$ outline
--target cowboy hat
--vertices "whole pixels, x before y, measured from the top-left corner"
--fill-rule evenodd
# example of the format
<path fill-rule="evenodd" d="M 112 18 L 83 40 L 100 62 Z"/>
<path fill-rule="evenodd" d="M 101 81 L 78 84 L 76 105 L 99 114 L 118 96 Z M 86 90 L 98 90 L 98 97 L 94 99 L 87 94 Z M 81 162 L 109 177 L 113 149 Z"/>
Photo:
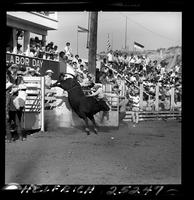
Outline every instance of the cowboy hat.
<path fill-rule="evenodd" d="M 16 68 L 18 69 L 19 68 L 17 64 L 12 64 L 9 68 L 9 69 Z"/>
<path fill-rule="evenodd" d="M 93 86 L 96 88 L 102 87 L 102 84 L 98 83 L 97 83 Z"/>
<path fill-rule="evenodd" d="M 48 70 L 44 73 L 54 73 L 52 70 Z"/>
<path fill-rule="evenodd" d="M 6 85 L 6 90 L 13 86 L 14 85 L 10 82 L 7 82 Z"/>
<path fill-rule="evenodd" d="M 37 71 L 33 68 L 30 68 L 29 67 L 28 72 L 34 72 Z"/>
<path fill-rule="evenodd" d="M 18 72 L 17 70 L 17 75 L 24 75 L 24 73 L 23 72 L 19 70 Z"/>
<path fill-rule="evenodd" d="M 18 87 L 18 89 L 22 90 L 26 90 L 27 88 L 25 84 L 20 84 Z"/>

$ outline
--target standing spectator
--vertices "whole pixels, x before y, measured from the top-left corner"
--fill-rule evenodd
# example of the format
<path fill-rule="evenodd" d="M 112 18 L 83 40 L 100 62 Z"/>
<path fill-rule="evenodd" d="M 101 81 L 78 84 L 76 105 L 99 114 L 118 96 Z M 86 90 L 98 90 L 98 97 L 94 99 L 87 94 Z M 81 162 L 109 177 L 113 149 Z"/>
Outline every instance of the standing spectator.
<path fill-rule="evenodd" d="M 6 73 L 6 138 L 7 142 L 8 142 L 10 143 L 12 139 L 12 136 L 10 130 L 9 115 L 9 108 L 8 104 L 9 106 L 10 97 L 10 93 L 12 89 L 13 84 L 9 81 L 9 77 Z"/>
<path fill-rule="evenodd" d="M 81 64 L 77 70 L 79 73 L 83 74 L 84 72 L 84 66 Z M 77 66 L 77 62 L 74 61 L 76 64 Z"/>
<path fill-rule="evenodd" d="M 115 80 L 114 74 L 112 70 L 109 69 L 107 75 L 108 82 L 112 84 Z"/>
<path fill-rule="evenodd" d="M 96 70 L 96 79 L 95 77 L 96 83 L 99 83 L 100 73 L 100 71 L 97 67 Z"/>
<path fill-rule="evenodd" d="M 34 57 L 35 55 L 35 50 L 32 48 L 31 47 L 29 57 Z"/>
<path fill-rule="evenodd" d="M 50 59 L 50 50 L 51 50 L 49 45 L 47 45 L 45 51 L 46 55 L 46 59 Z"/>
<path fill-rule="evenodd" d="M 127 54 L 125 54 L 123 59 L 123 63 L 124 67 L 128 67 L 129 63 L 129 56 L 128 58 Z"/>
<path fill-rule="evenodd" d="M 120 122 L 125 118 L 126 114 L 126 107 L 129 102 L 129 95 L 127 92 L 126 97 L 126 98 L 121 99 L 121 101 L 119 103 L 119 120 Z"/>
<path fill-rule="evenodd" d="M 46 59 L 46 47 L 44 46 L 43 45 L 40 51 L 41 55 L 43 59 Z"/>
<path fill-rule="evenodd" d="M 95 83 L 95 79 L 94 75 L 93 75 L 89 73 L 87 75 L 89 82 L 90 85 L 93 85 Z"/>
<path fill-rule="evenodd" d="M 103 85 L 108 83 L 107 76 L 105 72 L 102 72 L 99 78 L 99 81 L 102 85 L 103 83 Z"/>
<path fill-rule="evenodd" d="M 65 62 L 66 63 L 68 59 L 68 58 L 62 50 L 59 54 L 59 58 L 60 60 Z"/>
<path fill-rule="evenodd" d="M 163 102 L 164 106 L 164 110 L 170 110 L 170 101 L 168 97 L 165 97 L 164 101 Z"/>
<path fill-rule="evenodd" d="M 72 51 L 70 47 L 70 43 L 68 42 L 67 42 L 65 47 L 64 50 L 66 56 L 68 56 L 68 58 L 73 56 Z"/>
<path fill-rule="evenodd" d="M 73 66 L 74 69 L 76 73 L 77 72 L 79 68 L 77 63 L 78 62 L 74 61 L 72 62 Z"/>
<path fill-rule="evenodd" d="M 13 88 L 12 89 L 10 93 L 10 97 L 7 106 L 9 107 L 7 107 L 9 115 L 8 114 L 9 122 L 8 120 L 9 125 L 13 132 L 17 131 L 17 134 L 20 140 L 24 140 L 26 136 L 25 136 L 23 127 L 22 127 L 23 109 L 24 111 L 25 101 L 26 95 L 24 95 L 26 88 L 24 84 L 20 84 Z M 13 139 L 13 136 L 12 137 Z"/>
<path fill-rule="evenodd" d="M 112 64 L 113 60 L 113 52 L 114 51 L 110 50 L 107 55 L 108 59 L 107 57 L 108 63 Z"/>
<path fill-rule="evenodd" d="M 48 90 L 49 89 L 52 83 L 52 76 L 54 72 L 52 70 L 48 70 L 46 71 L 45 80 L 45 86 Z"/>
<path fill-rule="evenodd" d="M 40 45 L 38 44 L 36 44 L 36 50 L 34 54 L 34 57 L 41 58 L 42 54 L 41 56 L 40 49 Z"/>
<path fill-rule="evenodd" d="M 52 60 L 56 60 L 58 55 L 58 50 L 57 52 L 58 47 L 55 45 L 53 48 L 53 42 L 52 42 L 48 45 L 50 45 L 50 59 Z"/>
<path fill-rule="evenodd" d="M 75 73 L 76 78 L 82 87 L 83 80 L 84 78 L 82 73 L 77 72 L 76 75 Z"/>
<path fill-rule="evenodd" d="M 100 69 L 103 70 L 106 66 L 107 68 L 107 59 L 106 58 L 102 58 L 104 59 L 102 60 Z"/>
<path fill-rule="evenodd" d="M 85 66 L 86 68 L 84 61 L 83 63 L 82 59 L 78 59 L 78 64 L 77 65 L 80 70 L 80 65 L 83 65 L 85 69 Z"/>
<path fill-rule="evenodd" d="M 33 68 L 29 68 L 27 72 L 26 71 L 26 76 L 30 77 L 34 77 L 37 76 L 37 73 L 35 69 Z"/>
<path fill-rule="evenodd" d="M 6 53 L 12 53 L 12 50 L 10 45 L 7 45 L 6 49 Z"/>
<path fill-rule="evenodd" d="M 22 55 L 23 53 L 21 49 L 22 45 L 21 44 L 17 44 L 17 54 Z"/>
<path fill-rule="evenodd" d="M 134 64 L 135 64 L 136 60 L 134 55 L 132 53 L 129 60 L 129 64 L 131 68 Z"/>
<path fill-rule="evenodd" d="M 53 48 L 54 60 L 59 60 L 58 53 L 58 46 L 56 45 L 55 44 Z"/>
<path fill-rule="evenodd" d="M 122 82 L 121 76 L 119 75 L 117 75 L 116 82 L 117 85 L 120 86 Z"/>
<path fill-rule="evenodd" d="M 76 54 L 73 59 L 73 61 L 77 62 L 78 64 L 79 55 Z"/>
<path fill-rule="evenodd" d="M 135 127 L 139 120 L 139 106 L 140 98 L 138 94 L 138 92 L 133 91 L 132 95 L 129 94 L 129 96 L 132 100 L 133 101 L 132 106 L 132 117 L 133 127 Z"/>

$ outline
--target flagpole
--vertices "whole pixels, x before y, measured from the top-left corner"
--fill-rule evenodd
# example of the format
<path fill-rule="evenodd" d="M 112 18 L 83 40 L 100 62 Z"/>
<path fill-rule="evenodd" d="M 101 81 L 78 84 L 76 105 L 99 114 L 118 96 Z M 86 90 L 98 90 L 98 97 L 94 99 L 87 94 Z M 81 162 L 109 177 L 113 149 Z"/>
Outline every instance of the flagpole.
<path fill-rule="evenodd" d="M 111 49 L 112 51 L 113 49 L 113 34 L 110 35 L 112 35 L 111 44 L 112 42 Z"/>
<path fill-rule="evenodd" d="M 90 34 L 89 36 L 90 32 L 90 22 L 91 12 L 88 12 L 88 26 L 87 39 L 87 47 L 85 47 L 89 49 L 89 42 Z"/>
<path fill-rule="evenodd" d="M 79 55 L 78 52 L 78 33 L 79 33 L 77 29 L 77 55 Z"/>
<path fill-rule="evenodd" d="M 127 37 L 127 17 L 126 15 L 126 19 L 125 32 L 125 51 L 126 49 Z"/>
<path fill-rule="evenodd" d="M 107 51 L 110 51 L 110 43 L 109 36 L 109 32 L 108 34 L 108 42 L 107 40 L 108 44 L 107 43 L 108 47 L 107 45 Z"/>

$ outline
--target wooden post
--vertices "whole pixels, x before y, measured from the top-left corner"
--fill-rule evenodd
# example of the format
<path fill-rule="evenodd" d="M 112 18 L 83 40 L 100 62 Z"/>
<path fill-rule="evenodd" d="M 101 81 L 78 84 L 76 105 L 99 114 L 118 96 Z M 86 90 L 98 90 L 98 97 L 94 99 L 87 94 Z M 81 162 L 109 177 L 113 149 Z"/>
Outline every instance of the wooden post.
<path fill-rule="evenodd" d="M 87 43 L 86 48 L 89 49 L 89 45 L 90 33 L 90 24 L 91 12 L 88 12 L 88 26 L 87 39 Z"/>
<path fill-rule="evenodd" d="M 17 29 L 13 28 L 13 36 L 12 34 L 13 40 L 13 53 L 16 54 L 17 52 L 17 43 L 16 30 Z"/>
<path fill-rule="evenodd" d="M 141 83 L 140 86 L 140 109 L 143 109 L 143 83 Z"/>
<path fill-rule="evenodd" d="M 24 51 L 26 56 L 29 56 L 30 50 L 30 32 L 28 31 L 24 31 Z"/>
<path fill-rule="evenodd" d="M 42 35 L 43 46 L 45 47 L 46 45 L 46 35 Z"/>
<path fill-rule="evenodd" d="M 159 85 L 157 82 L 156 86 L 156 90 L 155 97 L 156 97 L 155 102 L 155 111 L 159 111 Z"/>
<path fill-rule="evenodd" d="M 171 90 L 171 105 L 170 106 L 172 111 L 174 111 L 174 87 L 172 87 Z"/>
<path fill-rule="evenodd" d="M 97 43 L 97 33 L 98 17 L 98 12 L 91 12 L 89 22 L 89 47 L 88 64 L 88 69 L 89 73 L 90 73 L 96 77 L 96 59 Z"/>
<path fill-rule="evenodd" d="M 45 102 L 45 78 L 43 77 L 41 77 L 41 131 L 44 132 L 45 131 L 44 120 L 45 122 L 44 118 L 45 120 L 45 114 L 44 116 L 45 112 L 44 114 Z"/>

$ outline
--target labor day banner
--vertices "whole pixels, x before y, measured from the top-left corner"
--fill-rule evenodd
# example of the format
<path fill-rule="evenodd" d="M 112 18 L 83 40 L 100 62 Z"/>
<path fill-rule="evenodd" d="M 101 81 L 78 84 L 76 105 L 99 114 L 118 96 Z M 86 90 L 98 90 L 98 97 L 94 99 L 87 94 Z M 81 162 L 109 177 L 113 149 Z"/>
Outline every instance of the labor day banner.
<path fill-rule="evenodd" d="M 60 71 L 60 69 L 59 62 L 51 60 L 48 60 L 31 57 L 26 56 L 22 55 L 18 55 L 9 53 L 6 53 L 6 63 L 9 64 L 17 64 L 19 68 L 19 70 L 24 71 L 28 70 L 28 68 L 33 68 L 38 71 L 41 75 L 45 75 L 46 70 L 50 69 L 53 70 L 54 74 L 53 73 L 53 78 L 58 78 Z"/>

